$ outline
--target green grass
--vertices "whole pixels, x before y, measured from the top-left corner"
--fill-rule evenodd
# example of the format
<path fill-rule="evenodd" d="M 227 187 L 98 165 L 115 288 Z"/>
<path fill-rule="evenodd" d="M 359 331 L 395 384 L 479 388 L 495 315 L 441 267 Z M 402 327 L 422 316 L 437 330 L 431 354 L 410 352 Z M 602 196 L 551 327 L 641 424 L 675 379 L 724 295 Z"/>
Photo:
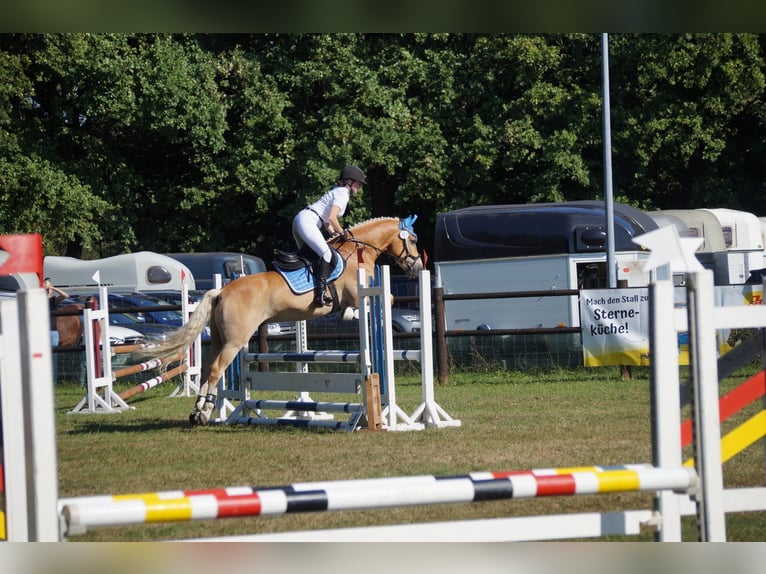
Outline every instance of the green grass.
<path fill-rule="evenodd" d="M 350 433 L 312 429 L 230 426 L 189 427 L 187 420 L 193 398 L 167 398 L 176 383 L 172 381 L 129 400 L 135 410 L 112 414 L 68 414 L 86 392 L 78 385 L 59 384 L 56 393 L 60 497 L 100 494 L 118 494 L 245 485 L 264 487 L 310 481 L 422 474 L 450 475 L 474 471 L 616 464 L 652 461 L 648 369 L 635 369 L 631 380 L 624 380 L 616 367 L 528 372 L 452 373 L 449 384 L 435 389 L 436 401 L 463 426 L 412 432 Z M 651 508 L 650 494 L 619 494 L 412 507 L 400 509 L 314 513 L 99 529 L 71 538 L 75 541 L 136 541 L 220 536 L 306 529 L 574 512 Z M 726 463 L 724 477 L 727 486 L 764 486 L 764 449 L 762 440 Z M 766 540 L 766 512 L 727 515 L 727 533 L 730 541 Z M 409 413 L 420 403 L 419 378 L 410 375 L 397 378 L 397 402 Z M 684 519 L 684 540 L 696 539 L 694 519 Z M 730 388 L 743 381 L 749 373 L 742 372 L 723 383 Z M 618 540 L 651 540 L 654 534 L 648 530 L 638 537 L 614 538 Z M 725 426 L 724 430 L 751 415 L 745 414 Z M 318 400 L 333 396 L 311 395 Z"/>

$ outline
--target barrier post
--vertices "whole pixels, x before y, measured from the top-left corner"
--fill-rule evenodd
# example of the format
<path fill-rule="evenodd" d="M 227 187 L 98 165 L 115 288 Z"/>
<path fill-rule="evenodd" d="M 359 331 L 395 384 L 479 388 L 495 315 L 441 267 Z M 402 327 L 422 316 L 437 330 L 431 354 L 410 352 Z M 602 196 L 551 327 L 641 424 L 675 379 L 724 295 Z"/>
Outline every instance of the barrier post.
<path fill-rule="evenodd" d="M 649 300 L 650 318 L 650 380 L 663 383 L 650 385 L 652 422 L 653 464 L 658 467 L 676 467 L 682 465 L 682 449 L 680 431 L 678 420 L 681 409 L 679 387 L 677 330 L 668 326 L 667 315 L 669 311 L 674 312 L 674 288 L 671 280 L 651 283 Z M 662 524 L 655 536 L 656 541 L 671 542 L 682 542 L 680 495 L 671 491 L 660 491 L 654 501 L 654 508 L 662 517 Z"/>
<path fill-rule="evenodd" d="M 422 401 L 410 417 L 414 420 L 420 422 L 430 427 L 454 427 L 461 426 L 461 421 L 452 418 L 435 400 L 433 382 L 433 333 L 431 329 L 432 319 L 430 272 L 424 269 L 419 275 L 420 310 L 421 316 L 420 350 Z"/>
<path fill-rule="evenodd" d="M 201 384 L 201 365 L 202 359 L 201 336 L 198 336 L 190 347 L 185 353 L 185 363 L 186 367 L 181 380 L 170 396 L 173 397 L 177 396 L 190 397 L 197 395 Z M 188 295 L 188 287 L 184 282 L 181 292 L 181 308 L 184 325 L 188 321 L 190 316 L 197 307 L 199 303 L 190 303 Z"/>
<path fill-rule="evenodd" d="M 2 326 L 0 352 L 0 419 L 2 443 L 0 465 L 3 475 L 5 508 L 0 510 L 0 537 L 12 541 L 50 542 L 59 540 L 58 499 L 58 480 L 56 464 L 55 413 L 52 371 L 51 366 L 50 323 L 47 294 L 43 288 L 18 291 L 17 300 L 0 303 L 0 321 Z"/>
<path fill-rule="evenodd" d="M 85 329 L 83 333 L 84 337 L 87 380 L 87 390 L 86 395 L 70 413 L 109 413 L 120 412 L 131 408 L 113 389 L 113 376 L 111 364 L 111 351 L 109 334 L 108 301 L 107 286 L 99 286 L 99 295 L 101 303 L 98 310 L 86 308 L 83 312 Z M 100 327 L 98 335 L 94 334 L 94 323 Z M 94 351 L 100 348 L 100 352 L 97 356 Z"/>
<path fill-rule="evenodd" d="M 357 270 L 359 309 L 361 365 L 362 376 L 366 379 L 375 371 L 383 371 L 387 377 L 381 382 L 380 394 L 383 405 L 382 414 L 384 425 L 388 430 L 420 430 L 424 428 L 423 424 L 415 421 L 401 409 L 397 403 L 395 385 L 393 339 L 391 320 L 390 266 L 382 266 L 380 285 L 368 287 L 365 270 L 361 268 Z M 373 355 L 377 350 L 372 343 L 374 331 L 379 331 L 382 336 L 383 358 L 384 364 L 376 367 L 373 361 Z M 380 315 L 371 312 L 371 300 L 375 296 L 380 303 Z"/>
<path fill-rule="evenodd" d="M 697 525 L 701 541 L 726 541 L 725 515 L 723 503 L 723 471 L 721 461 L 721 433 L 719 417 L 719 395 L 718 390 L 716 328 L 713 320 L 714 298 L 712 270 L 703 270 L 687 274 L 687 295 L 690 363 L 690 373 L 694 387 L 692 414 L 695 440 L 694 445 L 696 466 L 701 479 L 702 494 L 697 503 Z"/>
<path fill-rule="evenodd" d="M 2 495 L 0 499 L 4 503 L 0 509 L 0 540 L 21 541 L 28 541 L 27 510 L 27 485 L 25 471 L 24 412 L 21 380 L 19 318 L 17 301 L 0 301 L 0 423 L 2 427 L 0 434 L 0 491 Z"/>
<path fill-rule="evenodd" d="M 57 515 L 58 489 L 58 477 L 56 467 L 50 463 L 56 460 L 56 443 L 54 394 L 51 363 L 52 351 L 50 343 L 50 320 L 47 293 L 42 288 L 18 292 L 19 308 L 19 330 L 21 342 L 21 371 L 23 386 L 24 439 L 27 456 L 26 468 L 28 528 L 30 541 L 44 542 L 59 541 L 59 527 Z"/>

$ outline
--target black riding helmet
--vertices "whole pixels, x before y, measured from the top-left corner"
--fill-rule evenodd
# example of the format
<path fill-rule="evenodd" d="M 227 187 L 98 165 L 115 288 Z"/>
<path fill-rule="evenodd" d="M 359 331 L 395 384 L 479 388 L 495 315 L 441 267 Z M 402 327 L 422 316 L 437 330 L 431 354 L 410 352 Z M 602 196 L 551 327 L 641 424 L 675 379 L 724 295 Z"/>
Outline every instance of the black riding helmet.
<path fill-rule="evenodd" d="M 344 181 L 350 179 L 361 182 L 363 184 L 367 184 L 364 172 L 358 167 L 354 165 L 347 165 L 341 170 L 339 178 L 340 181 Z"/>

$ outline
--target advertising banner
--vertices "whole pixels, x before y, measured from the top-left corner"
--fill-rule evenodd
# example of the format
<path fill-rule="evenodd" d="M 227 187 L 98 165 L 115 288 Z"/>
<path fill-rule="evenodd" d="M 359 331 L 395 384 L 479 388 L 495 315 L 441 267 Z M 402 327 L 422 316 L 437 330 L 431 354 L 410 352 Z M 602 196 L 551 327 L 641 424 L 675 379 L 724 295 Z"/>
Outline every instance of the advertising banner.
<path fill-rule="evenodd" d="M 647 288 L 632 289 L 610 289 L 582 290 L 580 296 L 580 308 L 584 366 L 625 365 L 649 365 L 649 309 Z"/>
<path fill-rule="evenodd" d="M 606 289 L 580 290 L 580 318 L 582 331 L 583 361 L 584 366 L 606 366 L 610 365 L 649 366 L 649 288 L 628 288 L 624 289 Z M 758 304 L 763 304 L 763 287 L 759 285 L 732 285 L 715 287 L 715 305 L 719 307 Z M 719 355 L 726 353 L 739 341 L 747 337 L 750 333 L 722 329 L 717 332 Z M 679 355 L 679 365 L 688 365 L 688 333 L 678 333 Z M 678 286 L 675 290 L 676 308 L 685 308 L 685 288 Z"/>

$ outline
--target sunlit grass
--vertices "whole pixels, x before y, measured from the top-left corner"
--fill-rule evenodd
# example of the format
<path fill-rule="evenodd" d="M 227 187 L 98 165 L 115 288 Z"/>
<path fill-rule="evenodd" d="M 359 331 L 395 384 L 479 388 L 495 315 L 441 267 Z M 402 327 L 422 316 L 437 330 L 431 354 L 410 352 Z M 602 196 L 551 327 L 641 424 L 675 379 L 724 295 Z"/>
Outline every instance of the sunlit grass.
<path fill-rule="evenodd" d="M 436 402 L 463 426 L 414 432 L 351 433 L 278 427 L 213 426 L 192 429 L 186 420 L 194 399 L 168 397 L 174 381 L 137 396 L 130 401 L 135 410 L 112 414 L 67 414 L 86 393 L 79 385 L 59 385 L 56 396 L 60 497 L 88 494 L 116 494 L 248 485 L 262 487 L 309 481 L 422 474 L 449 475 L 475 471 L 648 462 L 652 461 L 648 370 L 635 368 L 630 379 L 625 379 L 618 368 L 561 369 L 533 372 L 452 373 L 448 385 L 435 387 Z M 651 508 L 650 494 L 616 494 L 612 495 L 502 501 L 473 504 L 423 506 L 387 510 L 320 513 L 141 526 L 95 530 L 72 540 L 120 541 L 189 538 L 317 528 L 571 512 Z M 727 485 L 764 486 L 764 450 L 762 441 L 724 465 Z M 766 512 L 727 516 L 728 540 L 766 540 Z M 418 376 L 397 377 L 397 400 L 405 412 L 412 412 L 422 399 Z M 693 519 L 685 519 L 685 539 L 694 540 L 696 535 Z M 730 388 L 744 380 L 745 375 L 739 374 L 721 385 Z M 652 540 L 653 533 L 648 531 L 628 540 Z M 312 395 L 316 398 L 349 401 L 349 397 Z"/>

